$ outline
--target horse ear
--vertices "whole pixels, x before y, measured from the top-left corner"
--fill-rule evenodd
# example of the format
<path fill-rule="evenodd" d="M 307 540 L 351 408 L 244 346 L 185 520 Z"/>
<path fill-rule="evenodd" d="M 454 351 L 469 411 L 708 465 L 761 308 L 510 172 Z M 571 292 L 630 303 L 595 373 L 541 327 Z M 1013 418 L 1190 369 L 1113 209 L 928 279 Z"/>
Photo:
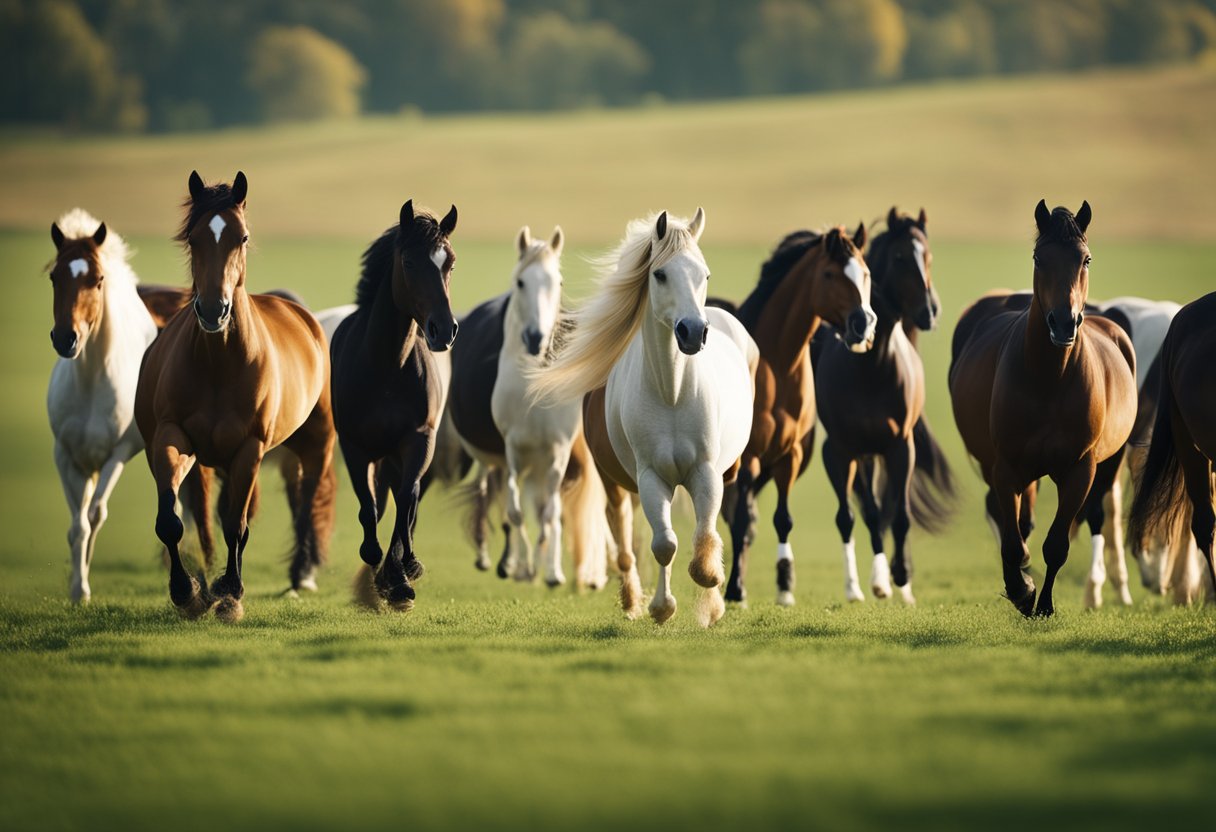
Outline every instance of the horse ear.
<path fill-rule="evenodd" d="M 1084 234 L 1092 218 L 1092 211 L 1088 201 L 1084 201 L 1076 216 L 1076 222 L 1082 234 Z"/>
<path fill-rule="evenodd" d="M 917 221 L 917 225 L 923 233 L 926 231 L 926 226 L 927 218 L 925 209 L 922 207 L 919 212 Z"/>
<path fill-rule="evenodd" d="M 860 221 L 853 237 L 853 244 L 860 250 L 864 250 L 867 239 L 867 230 L 863 221 Z"/>
<path fill-rule="evenodd" d="M 703 233 L 705 226 L 705 214 L 702 207 L 698 207 L 689 225 L 689 230 L 693 237 L 694 241 L 698 241 Z"/>
<path fill-rule="evenodd" d="M 457 222 L 457 207 L 453 204 L 448 212 L 440 222 L 440 229 L 445 236 L 450 236 L 456 228 Z"/>
<path fill-rule="evenodd" d="M 659 215 L 656 222 L 655 231 L 657 239 L 662 240 L 666 234 L 667 226 L 667 213 L 664 209 Z"/>
<path fill-rule="evenodd" d="M 106 225 L 103 221 L 96 230 L 93 236 L 93 240 L 96 246 L 100 247 L 106 238 L 107 234 L 107 229 Z"/>
<path fill-rule="evenodd" d="M 1050 213 L 1044 199 L 1041 199 L 1035 209 L 1035 218 L 1037 227 L 1041 233 L 1046 233 L 1049 227 L 1050 217 Z"/>
<path fill-rule="evenodd" d="M 886 222 L 888 229 L 892 229 L 898 220 L 898 212 L 896 206 L 892 206 L 888 213 Z"/>
<path fill-rule="evenodd" d="M 232 191 L 233 203 L 237 206 L 243 206 L 246 201 L 248 190 L 248 183 L 246 175 L 242 171 L 238 171 L 233 182 Z"/>
<path fill-rule="evenodd" d="M 519 231 L 517 239 L 517 246 L 518 252 L 521 257 L 526 252 L 530 245 L 532 240 L 529 227 L 525 225 Z"/>
<path fill-rule="evenodd" d="M 564 234 L 562 228 L 559 226 L 555 226 L 550 242 L 550 246 L 553 251 L 555 256 L 561 254 L 564 244 Z"/>
<path fill-rule="evenodd" d="M 190 195 L 192 199 L 197 200 L 202 196 L 205 189 L 204 183 L 197 171 L 193 170 L 189 178 L 188 185 Z"/>
<path fill-rule="evenodd" d="M 837 259 L 839 253 L 841 242 L 841 233 L 838 227 L 830 228 L 824 238 L 824 245 L 825 251 L 831 259 Z"/>
<path fill-rule="evenodd" d="M 414 218 L 414 213 L 412 205 L 412 199 L 405 201 L 400 211 L 399 221 L 402 228 L 412 225 Z"/>
<path fill-rule="evenodd" d="M 65 241 L 65 236 L 55 221 L 51 223 L 51 238 L 57 250 L 61 249 Z"/>

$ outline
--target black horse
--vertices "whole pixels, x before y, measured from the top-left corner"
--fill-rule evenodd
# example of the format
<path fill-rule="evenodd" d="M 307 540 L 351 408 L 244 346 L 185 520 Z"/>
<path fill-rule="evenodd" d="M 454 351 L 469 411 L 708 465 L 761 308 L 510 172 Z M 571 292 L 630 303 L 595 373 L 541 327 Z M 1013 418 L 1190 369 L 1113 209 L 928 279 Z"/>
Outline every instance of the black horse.
<path fill-rule="evenodd" d="M 822 452 L 824 465 L 838 500 L 836 523 L 843 542 L 848 600 L 864 599 L 857 577 L 853 544 L 854 518 L 849 506 L 850 491 L 857 491 L 875 557 L 871 588 L 877 598 L 891 595 L 891 576 L 907 601 L 913 601 L 907 535 L 913 518 L 927 530 L 938 530 L 950 513 L 955 491 L 951 469 L 924 419 L 925 381 L 921 358 L 905 331 L 909 323 L 921 332 L 934 329 L 939 308 L 931 281 L 931 263 L 924 210 L 915 218 L 890 210 L 885 231 L 874 237 L 865 258 L 871 269 L 873 306 L 878 318 L 873 348 L 864 354 L 850 351 L 830 329 L 821 330 L 812 344 L 819 417 L 827 433 Z M 894 532 L 894 555 L 889 565 L 885 554 L 884 537 L 888 527 Z M 870 461 L 881 461 L 886 483 L 876 489 L 877 471 Z"/>
<path fill-rule="evenodd" d="M 360 505 L 359 518 L 365 536 L 359 552 L 365 564 L 356 591 L 359 600 L 378 606 L 380 597 L 399 610 L 411 609 L 415 595 L 412 584 L 424 571 L 414 552 L 413 539 L 422 478 L 430 463 L 446 393 L 446 376 L 434 353 L 446 351 L 456 338 L 458 326 L 450 308 L 449 283 L 455 256 L 448 240 L 458 222 L 455 205 L 441 221 L 424 212 L 415 213 L 410 200 L 400 210 L 400 224 L 389 229 L 365 251 L 356 296 L 357 310 L 336 329 L 331 347 L 334 419 L 342 452 Z M 375 532 L 390 489 L 398 509 L 386 559 Z"/>

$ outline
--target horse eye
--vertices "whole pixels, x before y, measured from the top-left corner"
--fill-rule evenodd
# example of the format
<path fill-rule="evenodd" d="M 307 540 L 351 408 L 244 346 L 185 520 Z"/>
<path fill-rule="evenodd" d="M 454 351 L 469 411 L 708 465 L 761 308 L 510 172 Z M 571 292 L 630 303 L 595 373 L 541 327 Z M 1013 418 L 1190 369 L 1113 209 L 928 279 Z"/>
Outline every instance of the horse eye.
<path fill-rule="evenodd" d="M 245 235 L 244 235 L 242 240 L 242 244 L 247 244 L 249 240 L 249 235 L 247 234 Z"/>
<path fill-rule="evenodd" d="M 524 288 L 524 284 L 522 280 L 523 279 L 518 279 L 516 284 L 518 288 L 522 290 Z"/>
<path fill-rule="evenodd" d="M 1085 260 L 1084 261 L 1084 265 L 1087 267 L 1091 264 L 1092 260 L 1092 256 L 1086 256 Z"/>
<path fill-rule="evenodd" d="M 709 273 L 707 273 L 705 280 L 708 281 L 712 275 Z"/>
<path fill-rule="evenodd" d="M 665 283 L 667 276 L 665 272 L 662 269 L 654 271 L 654 275 L 655 279 L 660 283 Z"/>

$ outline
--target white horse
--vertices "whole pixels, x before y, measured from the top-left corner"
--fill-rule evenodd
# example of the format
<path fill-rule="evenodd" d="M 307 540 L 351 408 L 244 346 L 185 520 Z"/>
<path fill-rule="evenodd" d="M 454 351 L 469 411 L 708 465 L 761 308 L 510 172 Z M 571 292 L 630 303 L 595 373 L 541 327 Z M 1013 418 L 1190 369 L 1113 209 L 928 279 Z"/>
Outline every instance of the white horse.
<path fill-rule="evenodd" d="M 143 449 L 143 441 L 134 421 L 134 397 L 143 354 L 157 334 L 155 323 L 136 292 L 137 278 L 128 263 L 129 252 L 122 238 L 79 207 L 63 215 L 50 229 L 58 253 L 50 271 L 54 294 L 54 323 L 50 338 L 60 358 L 53 368 L 47 398 L 48 415 L 54 438 L 54 457 L 71 515 L 69 542 L 72 571 L 69 596 L 76 603 L 90 600 L 89 570 L 98 534 L 108 515 L 107 503 L 127 461 Z"/>
<path fill-rule="evenodd" d="M 1188 604 L 1213 595 L 1201 554 L 1190 531 L 1189 507 L 1164 535 L 1145 541 L 1133 541 L 1133 551 L 1138 563 L 1143 585 L 1154 593 L 1171 594 L 1175 603 Z M 1170 301 L 1156 301 L 1133 297 L 1119 297 L 1101 305 L 1104 310 L 1117 310 L 1127 317 L 1137 358 L 1137 387 L 1141 395 L 1141 407 L 1155 407 L 1156 392 L 1146 387 L 1155 362 L 1171 322 L 1182 306 Z M 1115 480 L 1106 505 L 1106 519 L 1101 540 L 1095 539 L 1091 568 L 1086 582 L 1085 603 L 1086 607 L 1099 607 L 1102 602 L 1102 590 L 1109 571 L 1112 585 L 1123 604 L 1131 604 L 1125 560 L 1122 521 L 1122 480 L 1120 476 Z M 1147 454 L 1147 441 L 1151 435 L 1152 420 L 1137 417 L 1136 432 L 1143 427 L 1147 432 L 1139 437 L 1135 431 L 1128 450 L 1126 466 L 1136 479 Z"/>
<path fill-rule="evenodd" d="M 706 221 L 700 208 L 690 222 L 668 217 L 667 212 L 629 223 L 623 243 L 602 262 L 598 293 L 573 314 L 574 330 L 551 366 L 534 374 L 533 395 L 544 402 L 577 399 L 605 384 L 601 412 L 589 406 L 585 429 L 598 466 L 617 486 L 638 492 L 653 533 L 651 548 L 660 568 L 657 590 L 648 608 L 657 624 L 670 619 L 677 607 L 670 586 L 671 566 L 678 547 L 671 522 L 671 505 L 676 486 L 683 486 L 691 496 L 697 522 L 689 574 L 702 589 L 697 604 L 697 619 L 705 627 L 720 619 L 726 605 L 718 588 L 723 583 L 722 542 L 714 526 L 722 498 L 724 475 L 733 476 L 751 430 L 754 371 L 760 354 L 744 327 L 726 311 L 705 307 L 709 269 L 698 245 Z M 640 584 L 628 541 L 617 539 L 622 561 L 622 601 L 629 613 L 640 600 Z"/>

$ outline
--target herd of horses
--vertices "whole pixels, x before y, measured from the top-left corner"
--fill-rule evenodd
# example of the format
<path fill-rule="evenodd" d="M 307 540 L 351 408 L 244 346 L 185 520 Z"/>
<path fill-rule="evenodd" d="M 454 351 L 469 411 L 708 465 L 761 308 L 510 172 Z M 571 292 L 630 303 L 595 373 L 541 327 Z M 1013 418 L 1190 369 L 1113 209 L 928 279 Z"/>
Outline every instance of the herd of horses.
<path fill-rule="evenodd" d="M 122 238 L 79 208 L 52 223 L 55 364 L 47 397 L 56 461 L 70 512 L 71 599 L 90 599 L 89 567 L 110 494 L 129 459 L 144 449 L 158 492 L 154 531 L 168 554 L 170 599 L 184 617 L 243 615 L 242 569 L 263 461 L 274 460 L 284 479 L 294 532 L 289 592 L 314 589 L 335 521 L 337 445 L 359 504 L 362 539 L 355 599 L 375 608 L 410 609 L 424 569 L 413 544 L 420 502 L 436 480 L 461 488 L 479 570 L 493 568 L 488 545 L 496 513 L 505 537 L 497 575 L 563 585 L 563 539 L 571 541 L 576 586 L 600 589 L 619 572 L 621 609 L 632 619 L 646 604 L 633 547 L 633 512 L 639 503 L 650 526 L 658 579 L 647 610 L 661 624 L 677 611 L 670 573 L 679 544 L 670 518 L 677 486 L 689 493 L 696 520 L 688 571 L 698 588 L 695 616 L 706 627 L 723 616 L 726 601 L 742 603 L 759 493 L 770 480 L 776 486 L 777 604 L 795 603 L 790 488 L 808 467 L 821 425 L 823 465 L 837 500 L 846 599 L 864 601 L 853 538 L 855 501 L 872 541 L 871 593 L 915 603 L 908 535 L 913 522 L 933 532 L 946 526 L 955 498 L 954 475 L 924 416 L 925 375 L 916 340 L 940 318 L 924 210 L 916 218 L 891 209 L 880 234 L 840 227 L 788 234 L 763 265 L 756 288 L 739 304 L 709 296 L 710 268 L 698 244 L 707 227 L 704 210 L 685 220 L 664 212 L 630 222 L 620 245 L 599 260 L 595 294 L 573 309 L 563 302 L 560 227 L 547 240 L 519 231 L 516 264 L 505 291 L 457 320 L 450 299 L 456 207 L 440 219 L 405 202 L 395 223 L 366 249 L 353 304 L 312 313 L 289 291 L 252 295 L 246 288 L 248 178 L 208 185 L 193 172 L 178 239 L 190 254 L 190 288 L 139 284 Z M 1216 418 L 1216 292 L 1185 306 L 1127 298 L 1096 306 L 1088 300 L 1090 207 L 1049 209 L 1039 201 L 1030 292 L 991 292 L 964 310 L 953 335 L 949 385 L 957 427 L 988 488 L 985 507 L 999 545 L 1006 597 L 1026 616 L 1053 614 L 1053 585 L 1078 524 L 1088 523 L 1094 548 L 1084 602 L 1100 606 L 1108 571 L 1121 602 L 1131 603 L 1123 549 L 1121 470 L 1131 468 L 1137 483 L 1127 535 L 1146 586 L 1187 603 L 1214 591 Z M 1056 482 L 1059 506 L 1042 546 L 1047 574 L 1036 589 L 1026 542 L 1041 478 Z M 211 584 L 213 484 L 227 563 Z M 188 522 L 194 525 L 204 565 L 192 572 L 181 553 Z M 398 511 L 385 546 L 377 533 L 390 493 Z M 732 563 L 725 575 L 719 515 L 730 531 Z M 526 530 L 529 507 L 539 528 L 534 546 Z"/>

